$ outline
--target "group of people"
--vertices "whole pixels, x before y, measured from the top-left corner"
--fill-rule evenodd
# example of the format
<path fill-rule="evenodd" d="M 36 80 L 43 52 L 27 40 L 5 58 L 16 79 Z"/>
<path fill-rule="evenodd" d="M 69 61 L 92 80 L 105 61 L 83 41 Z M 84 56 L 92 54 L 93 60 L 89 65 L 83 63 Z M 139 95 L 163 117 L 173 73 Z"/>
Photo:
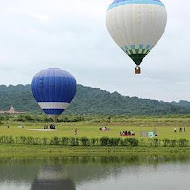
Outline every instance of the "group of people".
<path fill-rule="evenodd" d="M 182 127 L 184 128 L 180 127 L 179 130 L 179 132 L 186 132 L 186 127 Z M 177 128 L 175 126 L 174 131 L 174 133 L 177 133 Z"/>
<path fill-rule="evenodd" d="M 133 130 L 132 131 L 128 130 L 130 131 L 122 131 L 120 132 L 120 136 L 135 136 L 135 134 Z"/>

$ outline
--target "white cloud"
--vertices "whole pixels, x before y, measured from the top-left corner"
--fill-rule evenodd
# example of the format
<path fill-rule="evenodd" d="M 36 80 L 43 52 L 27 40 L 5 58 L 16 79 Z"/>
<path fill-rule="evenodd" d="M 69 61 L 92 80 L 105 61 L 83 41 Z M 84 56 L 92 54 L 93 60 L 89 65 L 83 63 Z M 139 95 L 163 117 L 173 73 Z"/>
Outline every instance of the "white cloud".
<path fill-rule="evenodd" d="M 49 16 L 48 15 L 44 15 L 37 13 L 30 13 L 27 15 L 37 20 L 39 20 L 43 22 L 48 22 L 49 20 Z"/>

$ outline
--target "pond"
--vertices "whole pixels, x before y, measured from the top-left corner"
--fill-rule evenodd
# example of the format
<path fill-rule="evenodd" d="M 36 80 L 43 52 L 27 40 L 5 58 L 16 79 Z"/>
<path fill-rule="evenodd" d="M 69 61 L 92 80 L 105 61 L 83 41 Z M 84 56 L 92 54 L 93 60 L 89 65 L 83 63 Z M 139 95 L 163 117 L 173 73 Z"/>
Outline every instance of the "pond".
<path fill-rule="evenodd" d="M 159 189 L 166 190 L 190 190 L 190 156 L 169 156 L 165 157 L 149 156 L 129 156 L 125 157 L 69 157 L 49 159 L 0 159 L 0 190 L 127 190 L 161 190 Z"/>

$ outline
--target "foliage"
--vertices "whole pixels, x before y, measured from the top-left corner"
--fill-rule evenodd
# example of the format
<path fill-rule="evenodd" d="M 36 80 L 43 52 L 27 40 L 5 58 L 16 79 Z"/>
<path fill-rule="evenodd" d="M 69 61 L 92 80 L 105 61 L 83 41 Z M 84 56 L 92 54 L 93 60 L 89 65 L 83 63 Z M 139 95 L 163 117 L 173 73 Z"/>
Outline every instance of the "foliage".
<path fill-rule="evenodd" d="M 86 137 L 82 137 L 81 139 L 80 137 L 81 145 L 84 146 L 89 146 L 90 144 L 90 139 L 89 139 Z"/>
<path fill-rule="evenodd" d="M 185 139 L 173 140 L 165 139 L 161 141 L 160 139 L 150 139 L 148 143 L 149 144 L 143 144 L 139 143 L 139 140 L 135 138 L 123 138 L 125 139 L 119 138 L 113 138 L 103 137 L 99 139 L 90 139 L 86 137 L 78 138 L 59 137 L 55 136 L 49 139 L 45 138 L 36 137 L 28 136 L 20 136 L 16 137 L 10 136 L 0 136 L 0 143 L 3 144 L 16 144 L 37 145 L 50 145 L 71 146 L 101 146 L 105 147 L 110 146 L 122 146 L 135 147 L 139 146 L 141 147 L 145 146 L 164 147 L 188 147 L 189 145 L 189 141 Z"/>
<path fill-rule="evenodd" d="M 50 143 L 50 145 L 59 145 L 61 141 L 61 139 L 55 136 L 56 137 L 51 138 Z"/>
<path fill-rule="evenodd" d="M 61 144 L 65 146 L 68 146 L 69 144 L 69 138 L 66 137 L 62 137 L 61 140 Z"/>
<path fill-rule="evenodd" d="M 178 141 L 178 145 L 181 147 L 187 147 L 189 142 L 188 141 L 187 139 L 179 139 Z"/>
<path fill-rule="evenodd" d="M 2 120 L 3 122 L 4 118 L 1 114 L 0 116 L 0 125 L 4 124 L 3 123 Z"/>
<path fill-rule="evenodd" d="M 189 143 L 190 142 L 186 139 L 173 140 L 167 139 L 163 139 L 162 142 L 163 142 L 163 146 L 168 147 L 178 147 L 176 146 L 181 147 L 187 147 Z"/>
<path fill-rule="evenodd" d="M 93 138 L 89 141 L 92 141 L 90 142 L 91 146 L 95 146 L 99 143 L 99 139 L 97 138 Z"/>
<path fill-rule="evenodd" d="M 139 144 L 139 140 L 134 138 L 126 138 L 122 140 L 121 143 L 122 146 L 131 146 L 132 147 L 140 145 Z"/>
<path fill-rule="evenodd" d="M 123 96 L 116 92 L 112 93 L 96 88 L 85 87 L 81 85 L 77 85 L 77 93 L 75 98 L 65 113 L 69 114 L 92 115 L 108 115 L 107 120 L 108 124 L 112 119 L 112 115 L 155 115 L 178 114 L 190 114 L 190 103 L 181 101 L 179 104 L 174 102 L 170 103 L 166 103 L 166 102 L 147 99 L 142 99 L 134 97 Z M 32 96 L 30 85 L 19 85 L 15 86 L 9 85 L 8 87 L 4 85 L 0 85 L 0 103 L 1 101 L 0 110 L 8 110 L 10 106 L 14 106 L 17 110 L 22 111 L 36 113 L 43 113 Z M 60 118 L 59 122 L 76 122 L 85 120 L 80 116 L 71 119 L 67 117 Z M 17 121 L 32 121 L 32 118 L 23 116 L 25 117 L 19 117 Z"/>
<path fill-rule="evenodd" d="M 154 139 L 148 139 L 148 140 L 150 144 L 150 146 L 152 146 L 156 147 L 160 146 L 161 142 L 161 140 L 156 138 Z M 164 144 L 165 147 L 169 145 L 168 144 L 166 145 Z M 164 141 L 163 141 L 164 143 L 166 142 Z"/>

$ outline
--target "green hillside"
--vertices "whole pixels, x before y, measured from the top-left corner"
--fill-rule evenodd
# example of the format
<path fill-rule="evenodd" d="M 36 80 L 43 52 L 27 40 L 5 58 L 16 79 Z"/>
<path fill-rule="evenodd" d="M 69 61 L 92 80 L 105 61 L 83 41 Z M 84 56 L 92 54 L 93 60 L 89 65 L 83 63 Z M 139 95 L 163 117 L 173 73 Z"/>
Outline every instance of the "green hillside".
<path fill-rule="evenodd" d="M 112 93 L 107 91 L 96 88 L 85 87 L 81 85 L 77 85 L 77 93 L 75 98 L 66 112 L 68 114 L 94 114 L 117 115 L 123 115 L 121 114 L 130 115 L 154 115 L 177 114 L 190 114 L 190 107 L 177 103 L 166 103 L 166 102 L 147 99 L 142 99 L 134 97 L 123 96 L 116 92 Z M 38 112 L 42 112 L 41 111 L 38 105 L 35 101 L 33 97 L 30 89 L 30 85 L 19 85 L 15 86 L 9 85 L 11 86 L 0 85 L 0 110 L 7 110 L 11 106 L 15 107 L 18 111 Z"/>

